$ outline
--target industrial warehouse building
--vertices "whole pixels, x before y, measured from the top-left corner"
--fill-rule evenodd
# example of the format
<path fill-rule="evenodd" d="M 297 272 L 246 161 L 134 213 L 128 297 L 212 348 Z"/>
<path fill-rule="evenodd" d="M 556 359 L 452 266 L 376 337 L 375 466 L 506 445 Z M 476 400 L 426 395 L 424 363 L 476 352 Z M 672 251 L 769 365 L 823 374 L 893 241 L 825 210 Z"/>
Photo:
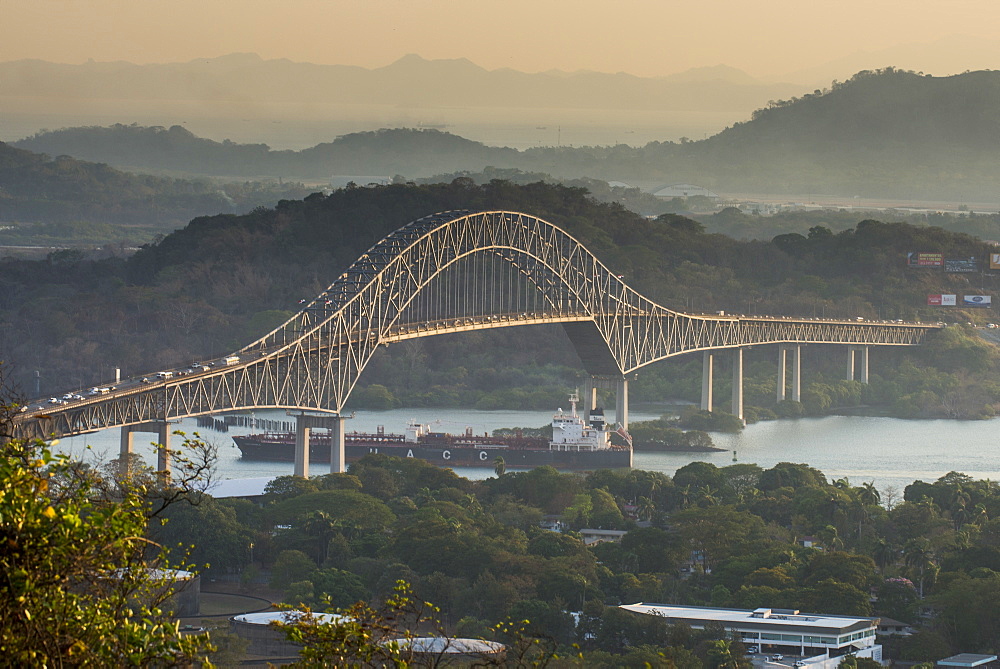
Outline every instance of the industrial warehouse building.
<path fill-rule="evenodd" d="M 761 651 L 786 653 L 814 659 L 807 662 L 810 667 L 821 662 L 820 656 L 828 658 L 851 654 L 860 657 L 867 657 L 881 662 L 881 646 L 874 643 L 878 618 L 838 616 L 805 613 L 795 610 L 761 608 L 754 610 L 731 609 L 638 603 L 619 607 L 637 613 L 662 616 L 672 623 L 684 623 L 695 629 L 701 629 L 712 623 L 721 624 L 725 629 L 740 635 L 745 644 L 759 646 Z"/>

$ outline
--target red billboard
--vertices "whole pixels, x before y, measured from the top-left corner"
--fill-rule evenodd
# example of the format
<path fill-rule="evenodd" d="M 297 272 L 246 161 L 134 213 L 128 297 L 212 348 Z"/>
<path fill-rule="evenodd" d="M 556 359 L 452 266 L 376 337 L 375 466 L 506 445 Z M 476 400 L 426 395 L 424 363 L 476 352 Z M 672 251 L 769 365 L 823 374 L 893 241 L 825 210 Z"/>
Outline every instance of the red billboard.
<path fill-rule="evenodd" d="M 954 294 L 939 294 L 935 295 L 927 295 L 927 305 L 932 306 L 956 306 L 957 302 L 957 296 Z"/>
<path fill-rule="evenodd" d="M 943 254 L 939 253 L 927 253 L 907 252 L 907 264 L 911 267 L 940 267 L 944 265 L 944 261 Z"/>

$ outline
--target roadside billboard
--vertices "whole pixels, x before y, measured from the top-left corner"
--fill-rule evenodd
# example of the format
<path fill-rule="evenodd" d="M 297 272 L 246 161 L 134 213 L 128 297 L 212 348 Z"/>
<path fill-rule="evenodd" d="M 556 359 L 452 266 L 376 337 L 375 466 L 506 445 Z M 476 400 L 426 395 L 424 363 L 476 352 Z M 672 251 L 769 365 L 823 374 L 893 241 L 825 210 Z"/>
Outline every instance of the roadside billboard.
<path fill-rule="evenodd" d="M 969 307 L 976 307 L 991 308 L 991 296 L 985 295 L 963 295 L 962 305 Z"/>
<path fill-rule="evenodd" d="M 959 259 L 944 259 L 944 271 L 953 273 L 972 272 L 978 272 L 978 264 L 975 257 L 969 257 L 971 258 Z"/>
<path fill-rule="evenodd" d="M 944 263 L 943 254 L 939 253 L 927 253 L 907 252 L 907 264 L 911 267 L 941 267 Z"/>
<path fill-rule="evenodd" d="M 927 300 L 927 304 L 930 306 L 956 306 L 957 302 L 957 296 L 954 294 L 939 294 L 937 295 L 928 295 Z"/>
<path fill-rule="evenodd" d="M 989 268 L 995 270 L 1000 269 L 1000 253 L 992 253 L 990 255 Z"/>

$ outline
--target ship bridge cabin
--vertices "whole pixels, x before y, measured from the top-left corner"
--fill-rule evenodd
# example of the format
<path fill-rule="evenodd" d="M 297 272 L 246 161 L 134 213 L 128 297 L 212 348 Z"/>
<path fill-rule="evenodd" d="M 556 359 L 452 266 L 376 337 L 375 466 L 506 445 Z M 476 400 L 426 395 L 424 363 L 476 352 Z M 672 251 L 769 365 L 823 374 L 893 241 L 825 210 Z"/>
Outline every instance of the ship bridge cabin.
<path fill-rule="evenodd" d="M 582 419 L 577 413 L 576 406 L 579 398 L 575 393 L 570 396 L 571 410 L 570 414 L 564 414 L 561 408 L 553 417 L 552 424 L 552 439 L 550 443 L 550 449 L 560 451 L 589 451 L 607 449 L 610 445 L 610 436 L 607 431 L 602 409 L 596 408 L 589 412 L 589 424 Z"/>

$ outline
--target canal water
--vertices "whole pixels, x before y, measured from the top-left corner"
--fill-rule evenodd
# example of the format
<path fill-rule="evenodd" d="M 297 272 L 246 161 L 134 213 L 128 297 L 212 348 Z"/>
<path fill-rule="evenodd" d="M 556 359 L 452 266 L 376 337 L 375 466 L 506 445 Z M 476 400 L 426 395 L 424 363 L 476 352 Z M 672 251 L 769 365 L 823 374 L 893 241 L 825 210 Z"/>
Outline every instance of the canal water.
<path fill-rule="evenodd" d="M 892 486 L 900 495 L 904 487 L 915 480 L 932 481 L 953 470 L 978 478 L 1000 479 L 1000 419 L 985 421 L 907 420 L 882 417 L 834 416 L 765 422 L 748 426 L 740 435 L 712 434 L 715 444 L 727 451 L 707 453 L 635 453 L 634 467 L 671 474 L 681 467 L 695 460 L 710 462 L 720 467 L 736 462 L 755 463 L 767 469 L 779 462 L 803 463 L 823 471 L 830 479 L 846 477 L 855 485 L 872 481 L 882 492 Z M 401 433 L 410 418 L 444 432 L 460 433 L 470 426 L 477 434 L 503 427 L 540 427 L 551 422 L 551 411 L 479 411 L 467 409 L 421 409 L 360 411 L 347 424 L 348 431 L 371 432 L 383 425 L 386 432 Z M 174 426 L 189 435 L 196 433 L 219 447 L 218 479 L 234 479 L 292 474 L 292 463 L 243 462 L 231 436 L 262 431 L 249 427 L 231 427 L 228 433 L 198 427 L 195 419 L 184 419 Z M 112 459 L 118 454 L 120 434 L 116 429 L 61 440 L 56 449 L 90 461 Z M 135 449 L 149 462 L 156 462 L 151 443 L 156 435 L 139 433 L 134 437 Z M 266 410 L 253 413 L 254 419 L 290 421 L 283 411 Z M 469 478 L 483 478 L 494 475 L 490 469 L 456 468 L 458 473 Z M 659 418 L 659 412 L 631 411 L 631 422 Z M 325 465 L 312 465 L 311 474 L 324 473 Z"/>

